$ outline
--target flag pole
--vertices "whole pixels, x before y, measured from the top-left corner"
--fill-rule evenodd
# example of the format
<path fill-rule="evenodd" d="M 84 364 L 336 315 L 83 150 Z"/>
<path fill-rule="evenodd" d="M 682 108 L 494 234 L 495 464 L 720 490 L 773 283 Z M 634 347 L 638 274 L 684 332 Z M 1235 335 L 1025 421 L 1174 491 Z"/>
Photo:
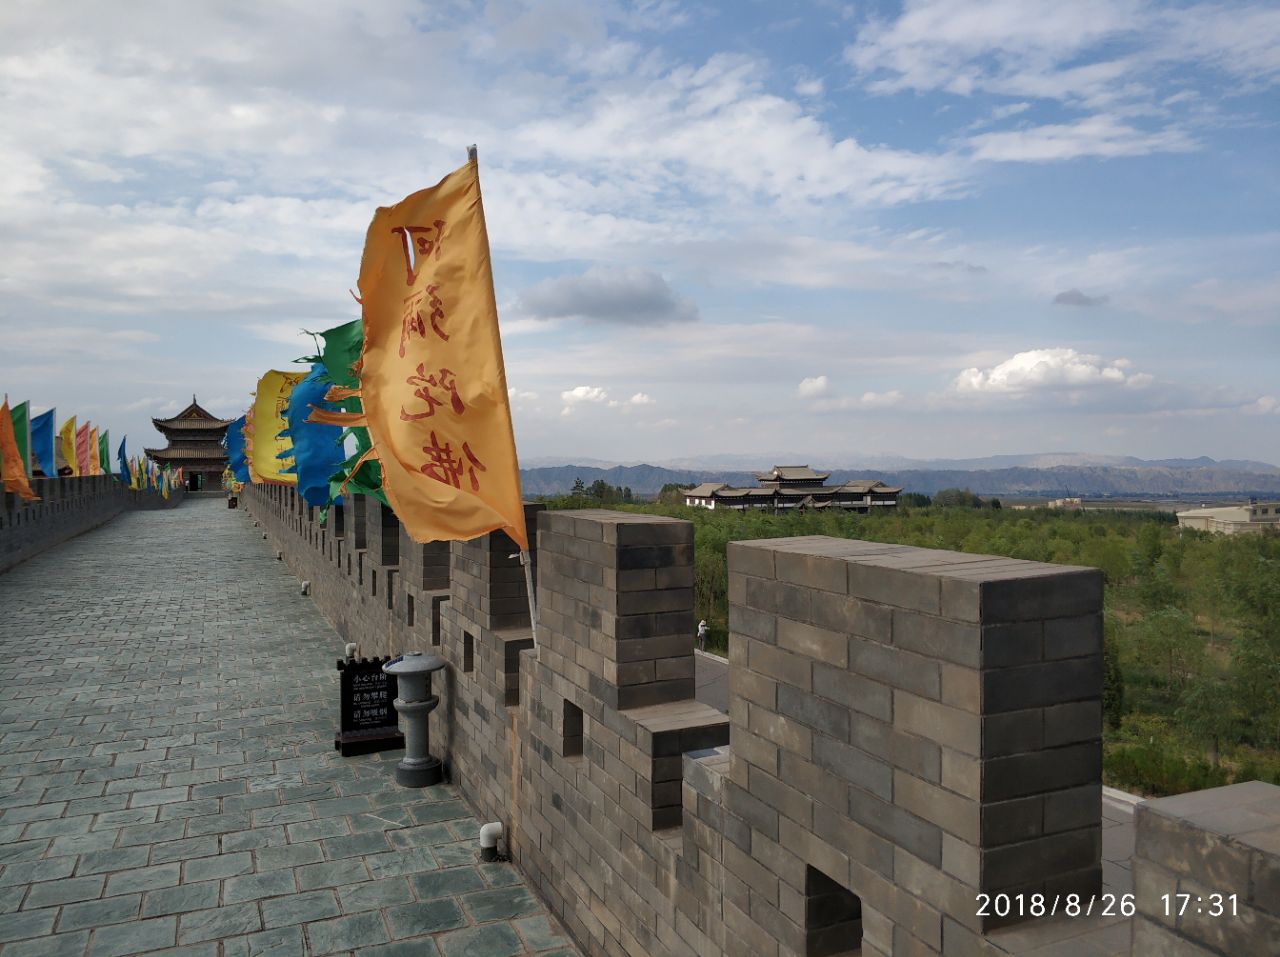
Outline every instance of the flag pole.
<path fill-rule="evenodd" d="M 524 572 L 530 615 L 531 638 L 534 644 L 535 650 L 537 647 L 537 627 L 538 619 L 531 565 L 531 556 L 529 550 L 523 550 L 518 554 Z"/>
<path fill-rule="evenodd" d="M 538 618 L 535 591 L 533 580 L 531 556 L 529 549 L 523 549 L 518 554 L 519 560 L 523 569 L 529 606 L 531 635 L 535 649 L 537 646 L 537 632 Z M 478 166 L 478 149 L 476 143 L 467 147 L 467 156 L 469 162 Z"/>

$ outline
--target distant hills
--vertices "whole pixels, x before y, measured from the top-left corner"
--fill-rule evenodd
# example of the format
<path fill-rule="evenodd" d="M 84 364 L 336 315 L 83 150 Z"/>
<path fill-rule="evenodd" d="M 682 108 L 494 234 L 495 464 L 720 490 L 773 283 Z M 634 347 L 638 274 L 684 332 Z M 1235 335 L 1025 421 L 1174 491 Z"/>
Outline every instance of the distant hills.
<path fill-rule="evenodd" d="M 1244 460 L 1215 460 L 1208 458 L 1154 460 L 1073 453 L 1023 454 L 959 460 L 898 460 L 875 467 L 835 468 L 804 456 L 776 460 L 778 465 L 806 463 L 831 472 L 830 485 L 856 478 L 871 478 L 928 495 L 949 487 L 968 487 L 978 494 L 1018 496 L 1106 496 L 1155 498 L 1234 495 L 1280 496 L 1280 467 L 1267 463 Z M 727 459 L 745 463 L 746 457 L 724 456 L 705 463 L 702 467 L 670 467 L 672 463 L 617 465 L 596 461 L 592 464 L 548 464 L 521 470 L 525 495 L 552 495 L 568 492 L 579 477 L 587 486 L 600 479 L 611 485 L 631 488 L 637 495 L 652 496 L 668 483 L 693 484 L 710 481 L 739 485 L 755 485 L 755 472 L 776 463 L 772 460 L 755 468 L 714 466 Z"/>

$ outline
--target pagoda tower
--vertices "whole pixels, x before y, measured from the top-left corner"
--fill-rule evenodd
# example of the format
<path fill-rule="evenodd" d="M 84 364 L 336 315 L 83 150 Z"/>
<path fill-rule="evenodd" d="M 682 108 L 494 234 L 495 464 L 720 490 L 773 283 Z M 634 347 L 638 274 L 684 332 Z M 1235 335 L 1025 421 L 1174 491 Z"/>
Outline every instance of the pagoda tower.
<path fill-rule="evenodd" d="M 145 448 L 146 455 L 160 466 L 172 469 L 182 468 L 188 491 L 220 489 L 222 476 L 228 460 L 223 443 L 226 431 L 232 420 L 217 419 L 199 405 L 194 394 L 191 404 L 175 416 L 167 419 L 152 418 L 153 423 L 167 441 L 167 447 L 160 449 Z"/>

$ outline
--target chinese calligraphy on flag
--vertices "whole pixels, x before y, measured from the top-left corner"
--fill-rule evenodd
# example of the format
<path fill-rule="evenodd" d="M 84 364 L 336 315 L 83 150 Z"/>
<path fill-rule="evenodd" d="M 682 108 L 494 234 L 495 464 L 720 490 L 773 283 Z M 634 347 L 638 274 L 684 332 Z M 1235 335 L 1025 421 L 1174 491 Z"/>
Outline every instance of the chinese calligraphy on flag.
<path fill-rule="evenodd" d="M 259 381 L 252 409 L 252 419 L 246 425 L 246 453 L 254 481 L 294 485 L 298 479 L 293 472 L 292 443 L 288 437 L 280 438 L 279 433 L 289 427 L 285 416 L 289 397 L 294 387 L 306 377 L 306 372 L 291 373 L 272 370 L 264 374 Z"/>
<path fill-rule="evenodd" d="M 415 542 L 470 539 L 490 531 L 502 529 L 524 550 L 528 547 L 477 166 L 475 158 L 433 187 L 414 194 L 394 206 L 378 209 L 368 230 L 359 279 L 365 326 L 359 388 L 367 427 L 381 465 L 386 499 Z"/>

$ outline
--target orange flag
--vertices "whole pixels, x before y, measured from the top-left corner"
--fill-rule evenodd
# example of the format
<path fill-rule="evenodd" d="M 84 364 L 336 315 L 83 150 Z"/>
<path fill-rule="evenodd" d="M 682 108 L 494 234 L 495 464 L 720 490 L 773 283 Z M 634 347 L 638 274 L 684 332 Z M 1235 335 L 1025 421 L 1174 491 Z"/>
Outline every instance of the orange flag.
<path fill-rule="evenodd" d="M 29 484 L 17 443 L 7 396 L 0 405 L 0 477 L 5 491 L 15 493 L 25 501 L 39 501 Z"/>
<path fill-rule="evenodd" d="M 97 427 L 91 427 L 89 431 L 88 442 L 88 451 L 89 471 L 85 474 L 94 475 L 99 475 L 102 471 L 99 448 L 98 433 Z"/>
<path fill-rule="evenodd" d="M 524 550 L 528 546 L 477 165 L 475 157 L 431 188 L 415 193 L 394 206 L 377 210 L 368 231 L 359 276 L 364 328 L 360 391 L 374 455 L 381 461 L 383 492 L 413 541 L 464 540 L 501 528 Z"/>

